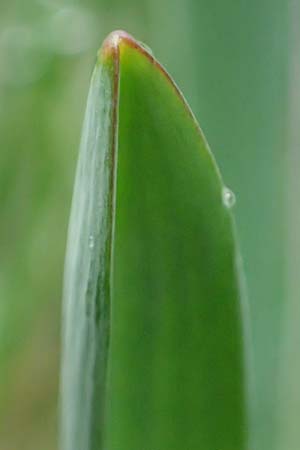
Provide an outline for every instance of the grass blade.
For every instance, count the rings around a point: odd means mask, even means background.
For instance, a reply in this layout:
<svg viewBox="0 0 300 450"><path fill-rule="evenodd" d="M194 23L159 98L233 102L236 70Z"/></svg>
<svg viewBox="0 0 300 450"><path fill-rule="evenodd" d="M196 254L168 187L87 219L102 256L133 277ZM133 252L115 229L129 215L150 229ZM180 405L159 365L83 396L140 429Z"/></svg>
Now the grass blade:
<svg viewBox="0 0 300 450"><path fill-rule="evenodd" d="M145 48L126 33L114 32L104 43L92 78L75 187L66 262L64 312L64 345L62 387L62 450L137 450L146 449L183 450L247 449L247 412L245 356L245 328L243 324L239 274L230 207L232 195L224 186L214 160L201 131L183 97L168 74Z"/></svg>

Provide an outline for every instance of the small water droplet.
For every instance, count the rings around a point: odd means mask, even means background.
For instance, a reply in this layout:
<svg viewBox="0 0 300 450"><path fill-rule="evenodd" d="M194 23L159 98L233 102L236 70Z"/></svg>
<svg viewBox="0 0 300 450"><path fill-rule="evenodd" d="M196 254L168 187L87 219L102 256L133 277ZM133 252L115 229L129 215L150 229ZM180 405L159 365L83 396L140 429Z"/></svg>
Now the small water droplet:
<svg viewBox="0 0 300 450"><path fill-rule="evenodd" d="M151 48L147 45L141 41L138 41L139 45L148 53L152 56L153 56L153 52Z"/></svg>
<svg viewBox="0 0 300 450"><path fill-rule="evenodd" d="M89 248L92 249L93 249L95 244L94 240L94 236L92 235L90 235L89 238Z"/></svg>
<svg viewBox="0 0 300 450"><path fill-rule="evenodd" d="M225 187L223 189L223 203L227 208L231 208L235 205L236 199L235 195L229 188Z"/></svg>

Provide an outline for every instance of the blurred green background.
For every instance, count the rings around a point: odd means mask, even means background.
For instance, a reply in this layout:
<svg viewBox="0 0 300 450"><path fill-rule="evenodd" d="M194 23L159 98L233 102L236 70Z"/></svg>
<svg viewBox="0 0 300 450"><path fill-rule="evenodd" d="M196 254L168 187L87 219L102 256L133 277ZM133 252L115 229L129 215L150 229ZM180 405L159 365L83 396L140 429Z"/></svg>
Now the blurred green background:
<svg viewBox="0 0 300 450"><path fill-rule="evenodd" d="M300 437L297 422L300 412L300 395L297 381L300 375L300 308L298 299L299 243L299 184L297 170L299 166L300 70L300 1L284 0L136 0L0 0L0 446L1 450L57 450L57 414L60 337L60 316L63 262L74 172L89 81L97 50L106 34L121 27L148 44L175 79L189 101L214 152L226 182L238 197L235 210L247 281L253 341L253 356L257 395L253 402L253 418L254 450L295 450L299 448Z"/></svg>

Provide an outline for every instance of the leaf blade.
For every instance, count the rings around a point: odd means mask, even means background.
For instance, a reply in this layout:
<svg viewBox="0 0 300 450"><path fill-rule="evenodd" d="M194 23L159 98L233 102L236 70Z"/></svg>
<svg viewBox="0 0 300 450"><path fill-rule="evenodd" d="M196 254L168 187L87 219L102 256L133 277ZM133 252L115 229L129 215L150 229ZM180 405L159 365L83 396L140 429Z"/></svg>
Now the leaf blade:
<svg viewBox="0 0 300 450"><path fill-rule="evenodd" d="M88 328L84 331L87 344L89 339L96 345L93 350L94 372L89 374L89 382L101 388L86 402L91 406L86 420L87 434L85 447L78 446L78 437L73 442L72 450L100 448L141 450L146 444L149 448L214 450L220 447L236 450L247 449L247 421L245 361L239 285L236 263L236 249L231 213L223 202L223 184L208 146L188 106L174 83L162 67L137 41L122 32L116 32L107 39L100 54L100 67L109 72L111 89L109 101L112 135L119 138L107 141L105 151L99 142L92 147L95 153L119 154L112 165L101 163L108 173L111 211L107 225L111 234L108 240L97 220L98 239L103 243L113 241L114 260L106 264L108 285L113 282L113 291L99 291L112 314L93 342ZM98 378L103 366L103 329L108 343L108 372L103 379ZM86 353L82 352L78 365L86 369ZM88 178L98 177L95 166L90 165ZM81 385L77 375L77 387L70 387L74 394ZM86 221L85 213L79 209L81 220ZM79 266L86 259L78 254ZM105 445L100 430L102 426L105 437ZM78 423L83 412L79 412L77 416ZM98 217L97 208L91 213ZM77 317L78 323L87 318ZM97 304L98 299L95 295L92 300ZM93 100L96 105L101 95ZM65 342L66 352L70 345ZM98 187L93 188L101 195ZM94 310L93 318L98 319Z"/></svg>

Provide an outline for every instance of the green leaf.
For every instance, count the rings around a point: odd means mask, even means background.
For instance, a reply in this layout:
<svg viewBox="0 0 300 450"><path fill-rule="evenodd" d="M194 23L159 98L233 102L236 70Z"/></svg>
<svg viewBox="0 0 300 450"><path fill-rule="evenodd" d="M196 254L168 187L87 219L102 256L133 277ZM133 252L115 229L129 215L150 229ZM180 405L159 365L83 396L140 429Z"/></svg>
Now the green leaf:
<svg viewBox="0 0 300 450"><path fill-rule="evenodd" d="M212 155L197 123L182 95L168 74L145 47L123 32L114 32L104 43L92 78L84 126L71 214L65 273L62 391L62 449L70 450L247 450L247 388L248 384L245 329L240 283L240 270L230 207L234 196L224 186Z"/></svg>
<svg viewBox="0 0 300 450"><path fill-rule="evenodd" d="M279 0L228 1L224 2L204 0L164 1L143 0L148 6L152 14L149 22L152 27L146 37L154 48L159 45L159 54L181 85L209 140L225 180L230 184L237 196L235 214L247 281L248 295L250 305L257 398L253 413L256 450L277 449L279 428L278 417L281 413L277 395L281 388L280 371L284 365L281 352L285 345L283 333L286 304L289 295L287 291L287 234L292 237L294 249L296 239L287 228L287 208L295 190L287 190L290 178L287 173L287 157L290 145L287 139L290 127L288 113L290 98L295 98L291 90L290 62L291 58L293 27L292 20L296 21L298 30L299 16L295 11L299 2L286 2ZM120 4L133 0L119 0L115 14ZM293 421L284 414L289 425ZM294 418L300 414L291 413Z"/></svg>

